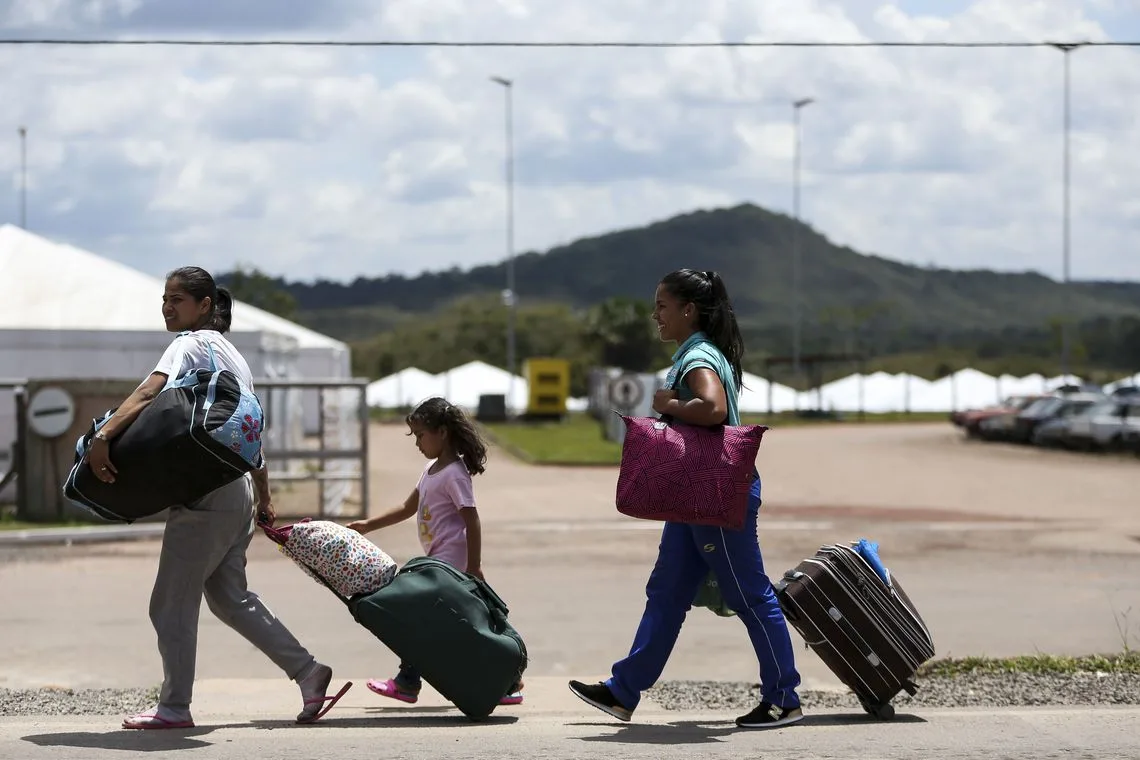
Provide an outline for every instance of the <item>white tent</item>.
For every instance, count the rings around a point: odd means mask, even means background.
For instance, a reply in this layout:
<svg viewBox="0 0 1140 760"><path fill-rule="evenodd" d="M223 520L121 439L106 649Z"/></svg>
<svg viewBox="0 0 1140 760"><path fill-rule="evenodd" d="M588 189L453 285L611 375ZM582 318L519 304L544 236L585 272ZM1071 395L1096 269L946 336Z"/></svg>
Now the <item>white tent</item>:
<svg viewBox="0 0 1140 760"><path fill-rule="evenodd" d="M366 387L367 402L370 407L383 408L394 408L408 406L413 406L430 397L444 395L443 383L440 377L426 372L415 367L409 367L371 383Z"/></svg>
<svg viewBox="0 0 1140 760"><path fill-rule="evenodd" d="M743 376L743 385L738 400L739 411L743 413L756 413L781 412L794 410L796 406L796 392L793 388L777 383L772 383L767 379L744 371Z"/></svg>
<svg viewBox="0 0 1140 760"><path fill-rule="evenodd" d="M1038 373L1019 378L1008 374L1004 374L997 378L999 390L998 396L1005 397L1040 394L1046 391L1046 379Z"/></svg>
<svg viewBox="0 0 1140 760"><path fill-rule="evenodd" d="M1079 376L1069 374L1056 376L1045 380L1045 392L1052 391L1067 385L1081 386L1085 381Z"/></svg>
<svg viewBox="0 0 1140 760"><path fill-rule="evenodd" d="M343 380L351 377L351 359L349 347L342 342L255 307L237 302L234 311L235 326L240 312L243 324L247 323L277 334L287 336L297 342L296 377L314 380ZM303 419L304 432L310 436L319 432L319 413L318 406L321 392L315 389L302 391ZM336 389L325 390L326 404L335 403ZM330 415L326 411L326 421Z"/></svg>
<svg viewBox="0 0 1140 760"><path fill-rule="evenodd" d="M9 225L0 226L0 378L66 379L96 377L141 379L151 370L172 338L161 323L162 280L72 246L58 244ZM239 302L235 304L230 339L247 359L255 378L297 378L348 374L347 346L253 307ZM266 406L272 410L277 419L266 427L267 443L272 447L285 447L301 435L300 393L259 392ZM0 452L8 452L16 432L11 390L0 392Z"/></svg>
<svg viewBox="0 0 1140 760"><path fill-rule="evenodd" d="M756 414L761 413L791 411L796 409L797 393L793 388L777 383L770 383L768 379L745 371L742 375L743 386L738 397L738 410L742 413ZM672 366L659 369L654 375L663 384Z"/></svg>
<svg viewBox="0 0 1140 760"><path fill-rule="evenodd" d="M1133 376L1121 378L1104 386L1104 392L1111 393L1120 388L1135 387L1140 387L1140 372Z"/></svg>
<svg viewBox="0 0 1140 760"><path fill-rule="evenodd" d="M434 375L414 367L409 367L370 383L367 387L368 406L376 408L412 407L432 396L440 396L473 410L477 407L479 396L485 394L506 394L510 375L504 371L479 362L473 362L445 373ZM515 403L508 405L512 412L519 413L525 409L527 400L527 384L525 379L516 376L513 397ZM567 398L567 411L582 412L588 409L588 400L579 398Z"/></svg>
<svg viewBox="0 0 1140 760"><path fill-rule="evenodd" d="M868 409L865 405L865 396L866 376L859 374L853 374L822 385L818 390L819 406L824 409L839 411L851 411L861 409ZM803 395L816 395L808 393Z"/></svg>
<svg viewBox="0 0 1140 760"><path fill-rule="evenodd" d="M528 384L524 377L516 376L512 377L509 372L481 361L473 361L454 368L437 376L442 384L441 394L454 404L473 410L477 409L480 395L501 394L506 396L507 409L516 413L526 410L528 395Z"/></svg>

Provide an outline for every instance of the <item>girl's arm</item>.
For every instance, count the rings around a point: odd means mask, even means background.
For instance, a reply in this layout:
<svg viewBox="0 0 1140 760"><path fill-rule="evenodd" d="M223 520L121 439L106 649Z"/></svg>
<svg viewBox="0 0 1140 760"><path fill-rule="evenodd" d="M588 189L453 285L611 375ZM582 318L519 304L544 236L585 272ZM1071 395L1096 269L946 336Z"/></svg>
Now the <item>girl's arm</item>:
<svg viewBox="0 0 1140 760"><path fill-rule="evenodd" d="M483 573L481 567L481 525L476 507L464 507L459 510L466 524L467 546L467 573L483 580Z"/></svg>
<svg viewBox="0 0 1140 760"><path fill-rule="evenodd" d="M107 483L113 483L118 472L109 457L109 442L122 433L157 396L167 382L167 375L160 373L152 373L124 400L91 441L87 457L88 465L97 477Z"/></svg>
<svg viewBox="0 0 1140 760"><path fill-rule="evenodd" d="M363 534L399 523L415 515L418 508L419 497L418 489L412 491L402 506L394 508L378 516L348 523L346 527Z"/></svg>
<svg viewBox="0 0 1140 760"><path fill-rule="evenodd" d="M725 390L717 373L707 368L699 367L687 372L684 381L695 397L686 402L679 401L674 390L659 390L655 396L653 409L659 413L670 415L683 423L705 426L719 425L727 420L728 408Z"/></svg>

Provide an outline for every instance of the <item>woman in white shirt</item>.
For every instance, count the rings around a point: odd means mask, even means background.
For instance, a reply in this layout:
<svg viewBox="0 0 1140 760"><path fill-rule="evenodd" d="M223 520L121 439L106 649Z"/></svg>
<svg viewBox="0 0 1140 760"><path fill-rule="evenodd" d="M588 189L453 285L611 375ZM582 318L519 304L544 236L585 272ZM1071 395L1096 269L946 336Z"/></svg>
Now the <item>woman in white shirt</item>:
<svg viewBox="0 0 1140 760"><path fill-rule="evenodd" d="M194 725L190 710L195 670L198 621L203 595L212 613L263 652L299 685L304 706L296 721L309 724L324 715L349 688L349 682L335 696L326 696L333 672L314 658L246 585L246 552L255 528L255 511L259 511L272 521L274 514L267 471L264 467L210 493L193 503L169 509L158 568L150 604L150 616L156 632L165 676L156 708L124 720L123 728L142 729L188 728ZM88 455L88 464L98 479L113 484L117 470L109 457L109 442L128 427L172 378L178 378L193 370L211 368L208 346L213 346L217 368L232 371L252 392L253 384L248 363L224 336L231 324L232 297L225 288L219 288L210 274L199 267L184 267L171 272L166 281L162 310L167 330L178 334L150 375L121 405L95 436Z"/></svg>

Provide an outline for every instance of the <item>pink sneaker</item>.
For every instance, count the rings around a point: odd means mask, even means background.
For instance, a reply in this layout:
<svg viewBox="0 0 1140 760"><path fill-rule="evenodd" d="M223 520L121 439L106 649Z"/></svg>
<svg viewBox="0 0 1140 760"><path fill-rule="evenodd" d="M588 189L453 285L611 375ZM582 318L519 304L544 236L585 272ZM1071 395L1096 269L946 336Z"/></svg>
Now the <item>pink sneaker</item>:
<svg viewBox="0 0 1140 760"><path fill-rule="evenodd" d="M500 700L499 705L507 706L523 704L523 694L519 691L515 691L505 696Z"/></svg>
<svg viewBox="0 0 1140 760"><path fill-rule="evenodd" d="M380 695L386 697L410 704L415 704L418 700L418 692L411 692L402 690L393 679L389 679L382 681L375 679L369 679L367 683L367 688Z"/></svg>

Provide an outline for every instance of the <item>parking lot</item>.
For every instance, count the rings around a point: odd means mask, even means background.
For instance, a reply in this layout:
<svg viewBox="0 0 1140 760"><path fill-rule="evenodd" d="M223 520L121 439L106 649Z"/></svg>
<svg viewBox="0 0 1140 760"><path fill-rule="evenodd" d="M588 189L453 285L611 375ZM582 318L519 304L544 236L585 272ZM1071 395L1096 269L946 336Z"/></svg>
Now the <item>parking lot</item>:
<svg viewBox="0 0 1140 760"><path fill-rule="evenodd" d="M972 438L987 441L1024 444L1075 451L1130 454L1140 458L1140 391L1134 386L1125 386L1108 393L1096 388L1082 388L1075 386L1040 395L1012 396L996 406L958 411L951 416L952 422Z"/></svg>

